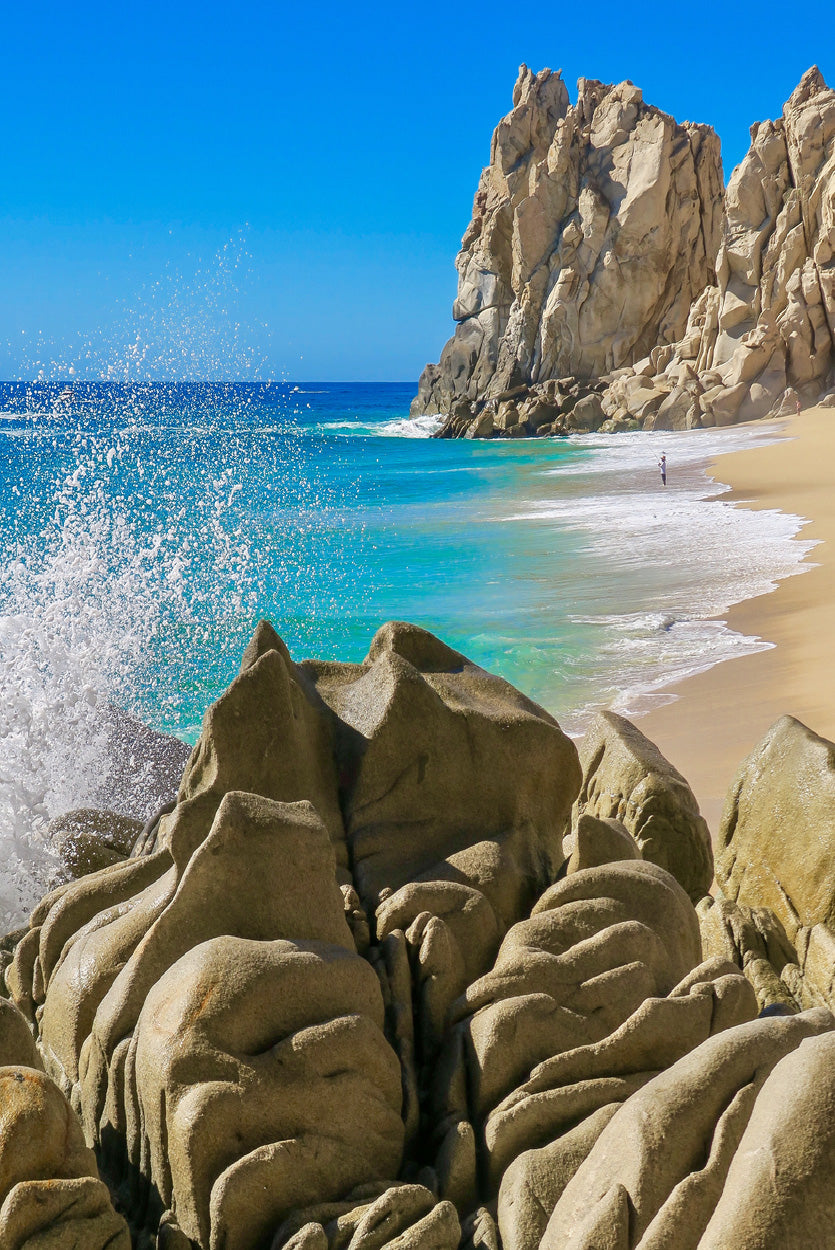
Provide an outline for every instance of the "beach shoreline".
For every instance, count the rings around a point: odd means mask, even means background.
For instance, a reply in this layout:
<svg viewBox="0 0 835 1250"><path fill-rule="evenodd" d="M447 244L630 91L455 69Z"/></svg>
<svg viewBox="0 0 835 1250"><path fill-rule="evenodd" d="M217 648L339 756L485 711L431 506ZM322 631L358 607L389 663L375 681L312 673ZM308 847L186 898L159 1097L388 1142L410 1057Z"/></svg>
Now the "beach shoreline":
<svg viewBox="0 0 835 1250"><path fill-rule="evenodd" d="M772 644L770 648L725 661L669 688L676 700L641 717L639 726L690 782L715 840L718 831L725 797L739 765L781 715L790 714L824 737L835 739L835 702L830 679L835 620L835 500L830 467L835 461L835 410L814 407L774 424L781 440L741 451L724 452L710 462L709 472L716 481L732 487L722 498L753 510L774 508L806 518L796 538L817 543L794 575L781 580L774 591L733 605L726 618L729 627L743 635L759 637Z"/></svg>

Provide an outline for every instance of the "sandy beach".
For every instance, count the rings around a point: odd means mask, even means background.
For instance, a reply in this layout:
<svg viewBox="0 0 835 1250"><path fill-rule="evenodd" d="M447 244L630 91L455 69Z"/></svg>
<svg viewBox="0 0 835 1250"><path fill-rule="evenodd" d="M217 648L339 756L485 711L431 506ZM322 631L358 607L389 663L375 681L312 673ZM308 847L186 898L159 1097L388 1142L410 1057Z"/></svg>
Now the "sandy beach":
<svg viewBox="0 0 835 1250"><path fill-rule="evenodd" d="M743 634L757 636L775 644L771 649L728 661L673 688L677 701L640 719L640 728L682 772L692 786L715 838L725 797L737 767L777 718L788 712L825 737L835 740L835 681L833 677L833 649L835 645L835 495L835 410L817 407L775 424L775 430L786 435L781 442L719 457L712 466L713 477L733 488L731 498L750 508L777 508L809 518L798 538L819 540L807 558L812 570L784 580L774 592L734 606L727 619L730 626Z"/></svg>

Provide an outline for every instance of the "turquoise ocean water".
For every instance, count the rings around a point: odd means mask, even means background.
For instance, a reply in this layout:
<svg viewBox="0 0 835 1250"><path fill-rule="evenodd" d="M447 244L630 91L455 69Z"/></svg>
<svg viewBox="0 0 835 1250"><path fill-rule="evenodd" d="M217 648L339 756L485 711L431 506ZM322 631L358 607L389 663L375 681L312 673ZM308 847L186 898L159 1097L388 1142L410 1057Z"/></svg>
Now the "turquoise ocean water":
<svg viewBox="0 0 835 1250"><path fill-rule="evenodd" d="M70 395L59 385L0 385L0 910L15 911L11 879L21 897L48 817L83 803L103 766L95 718L107 702L126 707L149 723L193 742L206 707L231 680L256 621L268 616L295 655L361 660L377 627L391 617L416 621L543 703L570 732L579 732L593 708L612 705L633 716L667 697L665 687L689 673L765 643L731 633L721 619L729 604L761 592L798 568L806 546L793 540L800 521L775 512L751 512L724 502L705 472L710 455L763 437L749 430L488 443L431 440L432 418L407 421L414 384L75 384ZM663 491L656 466L662 450L670 462L669 486Z"/></svg>

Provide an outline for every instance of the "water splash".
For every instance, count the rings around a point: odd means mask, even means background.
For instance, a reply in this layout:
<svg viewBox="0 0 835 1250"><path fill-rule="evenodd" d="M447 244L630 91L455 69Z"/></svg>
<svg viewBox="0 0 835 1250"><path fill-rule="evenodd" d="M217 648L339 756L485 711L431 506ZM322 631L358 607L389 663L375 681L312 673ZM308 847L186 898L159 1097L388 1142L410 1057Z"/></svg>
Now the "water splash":
<svg viewBox="0 0 835 1250"><path fill-rule="evenodd" d="M5 430L0 471L7 507L0 514L0 550L4 563L0 607L0 932L15 925L61 870L47 838L49 819L72 808L95 804L108 789L109 710L114 706L144 711L139 692L154 685L147 675L158 651L175 648L178 628L199 644L209 580L237 625L232 638L248 630L253 612L252 549L237 509L247 465L231 456L220 469L202 455L201 434L215 427L219 405L228 423L230 407L245 419L249 398L240 388L193 386L184 396L182 378L255 378L265 363L241 326L241 290L250 261L242 233L186 278L171 265L124 306L109 328L61 346L39 337L31 344L23 372L35 380L18 388ZM150 428L174 446L149 462L141 453L138 441ZM141 807L143 778L137 776L136 806ZM104 387L78 381L99 378Z"/></svg>

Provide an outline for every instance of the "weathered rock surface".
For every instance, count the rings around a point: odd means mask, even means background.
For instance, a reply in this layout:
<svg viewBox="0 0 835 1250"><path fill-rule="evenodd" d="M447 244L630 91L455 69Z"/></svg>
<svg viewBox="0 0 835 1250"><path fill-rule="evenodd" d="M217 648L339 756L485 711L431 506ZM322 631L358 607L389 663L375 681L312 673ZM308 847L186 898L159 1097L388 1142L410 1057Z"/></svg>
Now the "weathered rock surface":
<svg viewBox="0 0 835 1250"><path fill-rule="evenodd" d="M806 989L825 1003L835 1004L835 746L788 715L779 720L741 766L728 795L718 839L717 880L726 896L741 905L769 908L777 916L796 952Z"/></svg>
<svg viewBox="0 0 835 1250"><path fill-rule="evenodd" d="M175 1210L181 1229L201 1245L242 1248L260 1245L293 1210L317 1201L334 1201L359 1184L398 1174L404 1140L399 1063L383 1035L383 1006L379 984L369 963L342 947L315 942L251 941L225 936L195 946L157 981L144 1003L125 1061L125 1109L128 1156L157 1189L162 1204Z"/></svg>
<svg viewBox="0 0 835 1250"><path fill-rule="evenodd" d="M19 1066L43 1070L43 1066L33 1037L25 1018L12 1002L0 999L0 1067Z"/></svg>
<svg viewBox="0 0 835 1250"><path fill-rule="evenodd" d="M565 435L603 430L608 420L599 394L606 390L606 382L578 380L572 376L516 388L503 396L484 399L457 398L452 402L449 416L434 438L540 437ZM620 419L619 428L629 428L629 416L625 413Z"/></svg>
<svg viewBox="0 0 835 1250"><path fill-rule="evenodd" d="M644 421L644 428L687 428L720 424L795 411L799 404L814 402L826 388L835 363L835 96L816 67L809 70L785 105L781 120L753 125L749 152L732 174L727 190L724 235L716 263L718 283L707 288L693 305L684 336L667 359L650 363L653 385L669 392L667 404L676 388L688 394L695 409L691 420L684 400L668 422ZM620 379L609 388L610 403L618 402L629 380Z"/></svg>
<svg viewBox="0 0 835 1250"><path fill-rule="evenodd" d="M439 1125L471 1125L477 1148L470 1165L482 1158L484 1197L499 1195L499 1224L503 1239L522 1217L520 1191L536 1190L542 1149L551 1157L565 1133L606 1107L624 1101L654 1075L715 1032L752 1017L757 1011L754 992L739 970L721 959L702 964L697 918L687 895L668 873L654 865L633 858L579 871L544 892L528 920L515 925L504 939L492 971L471 985L450 1013L450 1027L433 1083L434 1118ZM589 1129L582 1129L575 1138L585 1143ZM575 1159L574 1147L566 1143L567 1159Z"/></svg>
<svg viewBox="0 0 835 1250"><path fill-rule="evenodd" d="M728 960L742 969L754 989L761 1009L779 1006L795 1011L818 1004L819 998L810 993L804 984L795 949L789 941L779 920L770 909L763 907L748 907L729 901L717 888L715 896L706 896L697 905L704 954Z"/></svg>
<svg viewBox="0 0 835 1250"><path fill-rule="evenodd" d="M393 622L379 631L362 666L307 663L303 668L337 719L336 750L354 886L378 941L392 937L386 949L395 963L408 957L416 978L422 1028L417 1042L425 1064L431 1062L449 1004L490 965L506 928L522 917L565 862L561 838L581 777L575 749L550 716L506 683L484 671L425 631Z"/></svg>
<svg viewBox="0 0 835 1250"><path fill-rule="evenodd" d="M639 859L643 858L640 848L627 829L620 821L612 818L599 819L586 812L577 818L576 825L571 835L570 848L571 852L565 875L619 860Z"/></svg>
<svg viewBox="0 0 835 1250"><path fill-rule="evenodd" d="M88 1139L104 1152L114 1176L140 1171L156 1198L126 1193L136 1219L153 1228L170 1205L182 1233L206 1245L250 1245L297 1207L327 1197L334 1199L379 1176L396 1179L406 1136L417 1131L417 1077L440 1039L446 1008L491 963L505 930L522 916L566 862L561 839L581 777L576 749L544 711L422 630L396 623L378 632L364 665L293 664L280 638L263 622L243 658L241 674L209 713L181 783L177 805L144 833L135 856L57 889L36 910L6 978L12 994L34 1024L46 1067L80 1110ZM253 1194L274 1172L283 1178L273 1201L247 1216ZM333 1127L353 1096L358 1137ZM310 1013L287 1014L292 994L304 1002L309 985ZM266 1048L282 1060L273 1073L256 1058ZM449 1240L451 1221L434 1210L428 1214ZM371 965L359 956L373 937L380 942ZM232 1146L225 1135L233 1106L239 1116ZM262 997L269 992L277 1004L271 1018L263 1016ZM304 951L320 943L319 967ZM324 1074L345 1069L342 1087ZM407 1006L417 996L417 1024Z"/></svg>
<svg viewBox="0 0 835 1250"><path fill-rule="evenodd" d="M149 821L131 856L56 888L33 912L28 930L10 936L6 980L17 1006L0 998L0 1245L5 1250L129 1250L129 1230L97 1173L95 1157L140 1250L592 1250L603 1245L655 1250L829 1246L833 1217L834 1018L819 987L821 970L835 968L828 920L833 901L825 839L834 748L787 718L742 767L728 804L721 869L727 893L703 897L712 864L706 831L687 783L627 720L601 715L583 747L583 770L573 746L546 712L424 631L396 622L381 629L362 664L294 663L272 627L262 622L244 656L240 676L207 715L173 809ZM787 851L786 825L800 830Z"/></svg>
<svg viewBox="0 0 835 1250"><path fill-rule="evenodd" d="M160 819L137 850L144 855L160 847L169 848L175 862L182 867L208 832L223 796L233 790L288 802L311 801L329 833L339 869L347 882L347 856L333 753L333 718L301 668L292 662L286 647L267 622L261 622L243 657L239 676L205 715L201 736L186 765L174 810Z"/></svg>
<svg viewBox="0 0 835 1250"><path fill-rule="evenodd" d="M632 723L612 712L602 712L592 723L582 743L583 784L577 802L577 814L617 819L635 839L643 858L664 868L672 874L695 902L708 892L713 876L713 865L710 835L695 798L686 781Z"/></svg>
<svg viewBox="0 0 835 1250"><path fill-rule="evenodd" d="M167 849L88 878L61 894L41 925L36 967L44 985L38 1015L41 1054L80 1108L88 1138L103 1150L115 1175L137 1167L155 1194L155 1204L134 1211L134 1217L157 1222L166 1206L174 1208L180 1227L203 1246L253 1246L293 1208L322 1194L337 1197L358 1183L398 1171L403 1141L400 1066L382 1032L383 1002L374 970L355 953L328 831L308 803L284 804L258 795L229 792L222 798L207 837L194 851L181 874ZM62 927L86 916L95 883L112 903L63 942ZM260 1195L273 1171L283 1178L267 1204ZM352 1098L357 1105L340 1132L335 1125ZM118 903L118 894L142 883L147 875L150 883Z"/></svg>
<svg viewBox="0 0 835 1250"><path fill-rule="evenodd" d="M835 1149L829 1113L835 1097L834 1018L823 1008L792 1018L756 1020L719 1033L646 1084L614 1114L562 1192L540 1243L541 1250L611 1246L652 1250L675 1246L677 1250L725 1250L729 1247L828 1244L835 1197L822 1181Z"/></svg>
<svg viewBox="0 0 835 1250"><path fill-rule="evenodd" d="M581 778L575 748L547 713L499 678L492 676L425 631L394 621L377 632L362 666L308 662L302 667L337 718L337 759L342 782L341 796L354 883L368 909L378 909L384 891L395 892L409 882L440 878L480 889L505 925L518 917L562 864L562 831ZM483 845L492 862L478 863L470 848ZM515 881L508 883L501 863L513 859ZM501 754L502 769L490 765Z"/></svg>
<svg viewBox="0 0 835 1250"><path fill-rule="evenodd" d="M523 67L514 94L514 109L498 126L458 260L459 289L452 316L460 323L437 365L426 366L412 410L449 416L441 436L514 437L599 429L684 430L791 412L821 396L835 384L835 96L815 66L805 73L778 120L753 125L751 147L723 192L718 140L707 126L680 125L645 104L631 83L612 88L580 79L577 105L571 106L562 80L547 70L536 76ZM581 398L597 385L601 413L572 425L559 397Z"/></svg>
<svg viewBox="0 0 835 1250"><path fill-rule="evenodd" d="M299 1211L279 1228L273 1241L273 1250L332 1250L348 1246L353 1250L380 1250L383 1246L393 1250L457 1250L461 1240L461 1227L457 1211L450 1201L441 1201L425 1186L414 1184L400 1184L378 1192L369 1193L370 1186L358 1189L355 1199L335 1204L323 1204Z"/></svg>
<svg viewBox="0 0 835 1250"><path fill-rule="evenodd" d="M114 812L91 809L76 809L50 821L46 833L50 845L60 857L70 877L77 878L121 862L130 856L144 825L140 821Z"/></svg>
<svg viewBox="0 0 835 1250"><path fill-rule="evenodd" d="M97 1131L110 1082L120 1080L124 1054L115 1052L134 1028L147 995L159 977L194 946L225 933L264 942L282 938L319 940L353 950L327 832L309 804L282 804L258 796L232 792L224 796L206 839L197 847L181 874L166 850L149 859L128 861L135 874L153 867L158 873L144 889L105 911L59 944L74 907L87 910L89 896L70 888L47 915L42 926L36 968L43 982L40 1043L49 1070L59 1081L77 1085L84 1115L92 1133ZM262 884L282 877L283 889L265 892ZM111 888L107 878L112 869L96 875L104 892Z"/></svg>
<svg viewBox="0 0 835 1250"><path fill-rule="evenodd" d="M9 1002L0 1001L0 1245L5 1250L36 1250L40 1248L99 1250L130 1250L130 1236L124 1220L115 1212L106 1186L99 1179L94 1154L85 1143L79 1122L61 1092L45 1074L25 1019Z"/></svg>
<svg viewBox="0 0 835 1250"><path fill-rule="evenodd" d="M627 81L614 87L581 78L574 106L558 73L544 70L537 75L522 65L513 95L513 110L498 124L457 263L459 281L453 316L459 324L439 363L426 368L412 412L450 412L454 400L498 397L518 386L570 375L586 381L644 356L658 343L673 343L683 334L692 300L714 279L714 261L720 242L722 178L718 138L709 127L677 122L644 102L640 90Z"/></svg>

